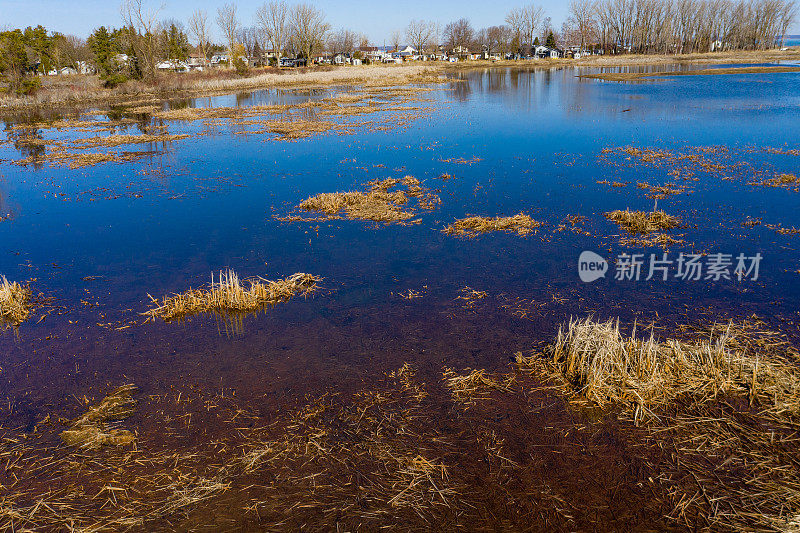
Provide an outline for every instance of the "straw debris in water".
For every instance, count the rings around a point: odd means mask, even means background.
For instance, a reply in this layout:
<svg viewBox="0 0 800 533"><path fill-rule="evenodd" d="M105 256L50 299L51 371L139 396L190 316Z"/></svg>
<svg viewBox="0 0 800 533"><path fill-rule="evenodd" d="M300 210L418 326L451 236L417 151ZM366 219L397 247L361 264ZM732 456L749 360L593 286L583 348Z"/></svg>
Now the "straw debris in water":
<svg viewBox="0 0 800 533"><path fill-rule="evenodd" d="M126 418L133 414L136 402L131 396L136 389L135 385L129 384L118 388L103 399L100 403L89 408L88 412L73 422L70 428L61 433L61 438L67 445L93 449L106 445L115 446L122 446L133 443L135 439L134 434L128 430L118 429L112 429L108 427L109 422L118 421Z"/></svg>
<svg viewBox="0 0 800 533"><path fill-rule="evenodd" d="M461 375L457 374L453 369L446 368L443 373L443 377L445 385L450 391L452 397L455 402L467 405L471 405L475 404L476 400L487 398L492 391L508 391L510 383L513 377L506 379L502 381L491 377L482 369L469 369L468 373Z"/></svg>
<svg viewBox="0 0 800 533"><path fill-rule="evenodd" d="M31 288L27 285L22 285L16 282L9 282L5 276L0 276L0 323L6 327L19 325L29 318L33 306L31 300Z"/></svg>
<svg viewBox="0 0 800 533"><path fill-rule="evenodd" d="M305 273L298 273L283 279L273 281L257 278L247 280L248 286L244 286L235 272L230 270L220 272L218 281L213 281L207 288L191 289L183 293L165 297L160 301L150 296L155 307L145 313L150 319L161 318L167 322L189 316L206 313L242 313L255 312L288 301L297 295L306 296L317 290L321 278Z"/></svg>
<svg viewBox="0 0 800 533"><path fill-rule="evenodd" d="M542 223L531 218L530 216L521 213L516 215L508 217L485 217L475 216L457 220L442 231L447 234L451 235L464 236L471 238L475 237L480 234L498 231L511 233L515 233L520 236L524 236L529 234L537 228L541 227Z"/></svg>

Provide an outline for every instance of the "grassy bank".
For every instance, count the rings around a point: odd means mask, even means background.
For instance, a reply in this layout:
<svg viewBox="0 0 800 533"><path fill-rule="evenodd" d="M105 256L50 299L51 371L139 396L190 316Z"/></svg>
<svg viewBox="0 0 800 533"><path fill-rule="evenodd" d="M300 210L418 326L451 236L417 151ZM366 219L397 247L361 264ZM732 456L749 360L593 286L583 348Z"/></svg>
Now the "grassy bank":
<svg viewBox="0 0 800 533"><path fill-rule="evenodd" d="M42 78L42 89L31 97L18 97L7 95L0 98L0 111L15 112L44 107L63 107L98 104L139 105L153 104L167 99L218 94L268 88L325 87L339 85L399 85L422 81L447 72L487 68L500 68L547 69L569 67L619 67L694 63L703 64L736 63L749 64L787 60L800 60L800 49L795 48L785 51L743 51L677 55L632 55L529 61L475 61L456 63L410 63L399 65L375 65L355 67L319 67L288 70L272 68L253 69L248 76L240 77L231 70L216 70L184 74L162 73L151 83L130 81L112 89L105 89L97 76L75 75Z"/></svg>
<svg viewBox="0 0 800 533"><path fill-rule="evenodd" d="M371 86L399 85L427 81L440 72L436 65L416 64L408 65L346 67L337 68L323 67L308 69L286 70L272 68L254 69L249 76L239 77L232 71L213 71L184 74L173 73L161 74L151 83L130 81L112 89L103 88L98 77L81 75L44 78L41 90L31 97L6 96L0 99L0 110L14 111L45 107L75 106L97 104L144 105L175 98L211 95L268 88L310 88L352 84Z"/></svg>

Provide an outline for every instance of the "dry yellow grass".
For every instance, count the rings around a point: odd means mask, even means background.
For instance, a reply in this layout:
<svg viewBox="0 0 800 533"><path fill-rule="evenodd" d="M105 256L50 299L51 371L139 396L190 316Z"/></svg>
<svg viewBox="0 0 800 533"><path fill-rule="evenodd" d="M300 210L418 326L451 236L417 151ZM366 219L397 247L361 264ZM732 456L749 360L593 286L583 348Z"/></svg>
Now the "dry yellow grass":
<svg viewBox="0 0 800 533"><path fill-rule="evenodd" d="M674 229L680 225L680 220L660 210L650 212L638 211L634 211L627 209L623 211L621 209L603 214L606 218L616 223L625 231L633 235L642 235L662 230Z"/></svg>
<svg viewBox="0 0 800 533"><path fill-rule="evenodd" d="M750 74L764 74L795 73L800 72L800 67L792 66L751 66L747 67L737 67L725 68L703 69L680 71L650 72L605 73L599 74L590 74L579 76L583 78L622 82L627 81L641 81L649 78L673 76L698 76L721 75Z"/></svg>
<svg viewBox="0 0 800 533"><path fill-rule="evenodd" d="M651 416L654 406L662 406L684 393L701 394L710 400L725 394L743 393L753 398L758 397L767 398L777 412L800 408L800 374L784 361L759 360L758 354L743 354L729 349L731 333L722 328L716 338L694 343L682 342L671 339L659 343L653 336L643 339L637 338L635 331L628 337L621 335L618 322L599 323L588 319L570 321L566 329L560 329L553 348L552 363L558 368L577 393L600 406L615 403L630 405L635 408L635 421Z"/></svg>
<svg viewBox="0 0 800 533"><path fill-rule="evenodd" d="M92 449L107 445L114 446L121 446L133 443L135 439L134 434L128 430L108 428L109 422L119 421L128 417L133 414L136 403L132 396L136 388L133 384L128 384L118 388L108 395L98 404L90 407L86 414L72 422L71 427L61 433L61 439L68 445Z"/></svg>
<svg viewBox="0 0 800 533"><path fill-rule="evenodd" d="M534 220L529 216L522 213L508 217L485 217L475 216L457 220L443 230L447 234L460 236L464 236L472 238L480 234L496 231L514 233L521 236L528 235L536 229L542 226L542 223Z"/></svg>
<svg viewBox="0 0 800 533"><path fill-rule="evenodd" d="M9 282L5 276L0 276L0 322L6 327L19 325L29 318L32 309L31 294L31 288L27 285L22 285L17 282Z"/></svg>
<svg viewBox="0 0 800 533"><path fill-rule="evenodd" d="M438 196L426 190L417 179L411 176L407 176L401 179L389 178L370 182L364 192L359 191L328 193L324 193L308 198L299 204L300 209L324 214L324 219L328 220L344 218L352 220L365 220L386 223L413 223L414 209L408 207L409 199L414 198L421 209L432 209L440 200Z"/></svg>
<svg viewBox="0 0 800 533"><path fill-rule="evenodd" d="M794 174L787 173L783 173L775 176L775 177L764 180L761 184L772 187L796 187L800 186L800 177Z"/></svg>
<svg viewBox="0 0 800 533"><path fill-rule="evenodd" d="M144 134L140 135L118 135L100 136L75 140L73 144L82 148L101 147L114 147L133 144L162 143L166 143L189 138L191 136L187 134L173 134L153 135Z"/></svg>
<svg viewBox="0 0 800 533"><path fill-rule="evenodd" d="M800 374L796 362L798 353L783 335L763 329L764 323L755 318L725 325L709 324L685 329L694 335L658 340L652 335L638 338L636 330L623 336L616 321L596 322L590 318L572 321L560 331L551 349L549 368L575 403L592 406L622 408L622 416L645 428L652 443L665 451L669 467L661 479L676 506L669 517L683 525L698 517L711 530L744 531L786 530L787 521L800 513L800 471L796 467L797 456L796 433L800 423ZM519 368L541 370L540 359L517 356Z"/></svg>
<svg viewBox="0 0 800 533"><path fill-rule="evenodd" d="M220 272L218 280L212 282L207 288L193 289L183 293L165 297L160 301L150 295L151 301L156 306L145 313L150 319L160 318L168 322L173 320L204 313L231 314L256 312L289 300L297 295L306 296L317 290L321 278L306 273L298 273L283 279L273 281L257 278L247 280L248 286L244 286L234 271L228 270Z"/></svg>

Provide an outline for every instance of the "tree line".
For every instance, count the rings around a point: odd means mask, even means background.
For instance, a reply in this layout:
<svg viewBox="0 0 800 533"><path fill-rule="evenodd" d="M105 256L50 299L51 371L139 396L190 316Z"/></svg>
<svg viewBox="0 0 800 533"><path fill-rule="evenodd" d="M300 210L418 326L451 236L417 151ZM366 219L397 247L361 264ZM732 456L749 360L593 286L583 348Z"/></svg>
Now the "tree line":
<svg viewBox="0 0 800 533"><path fill-rule="evenodd" d="M30 75L91 62L108 86L130 79L153 78L161 60L185 60L193 50L206 60L216 53L227 53L229 64L244 72L248 67L247 58L260 58L268 50L273 65L284 56L303 58L309 61L324 50L356 56L370 43L366 36L345 28L333 31L321 10L308 3L288 4L282 0L274 0L260 5L249 25L243 23L235 3L226 3L211 15L200 9L192 13L186 22L160 19L161 8L150 7L147 0L123 0L121 28L98 27L87 39L49 32L41 26L0 32L0 73L14 92L35 90L36 80ZM509 10L502 24L476 30L468 18L461 18L442 27L433 21L412 20L405 29L393 32L389 42L396 51L405 43L422 54L433 54L443 47L448 54L463 55L475 51L496 55L529 55L539 43L551 47L573 46L581 50L602 50L606 53L681 53L747 49L756 50L775 47L799 14L795 0L571 0L568 18L557 31L542 7L533 4ZM211 35L216 31L225 42L216 44ZM128 58L119 62L120 53Z"/></svg>

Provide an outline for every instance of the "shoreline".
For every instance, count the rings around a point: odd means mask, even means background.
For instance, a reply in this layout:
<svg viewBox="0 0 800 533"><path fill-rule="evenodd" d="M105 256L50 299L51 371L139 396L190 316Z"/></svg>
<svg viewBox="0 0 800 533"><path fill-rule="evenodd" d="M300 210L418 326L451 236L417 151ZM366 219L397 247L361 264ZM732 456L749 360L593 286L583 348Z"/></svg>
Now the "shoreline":
<svg viewBox="0 0 800 533"><path fill-rule="evenodd" d="M131 106L162 103L173 99L215 96L244 91L272 89L322 88L349 85L404 85L429 82L445 73L494 68L509 68L531 70L574 68L607 68L692 64L752 64L800 59L800 47L787 50L747 51L675 55L629 55L580 59L554 59L519 61L474 61L458 63L420 63L351 67L320 67L303 71L264 69L252 76L240 78L220 78L209 75L173 74L160 76L155 85L146 85L140 82L130 82L117 89L102 89L97 77L79 75L45 80L54 82L32 97L6 97L0 100L0 113L15 114L46 109L87 107L103 105ZM73 82L62 86L56 82Z"/></svg>

